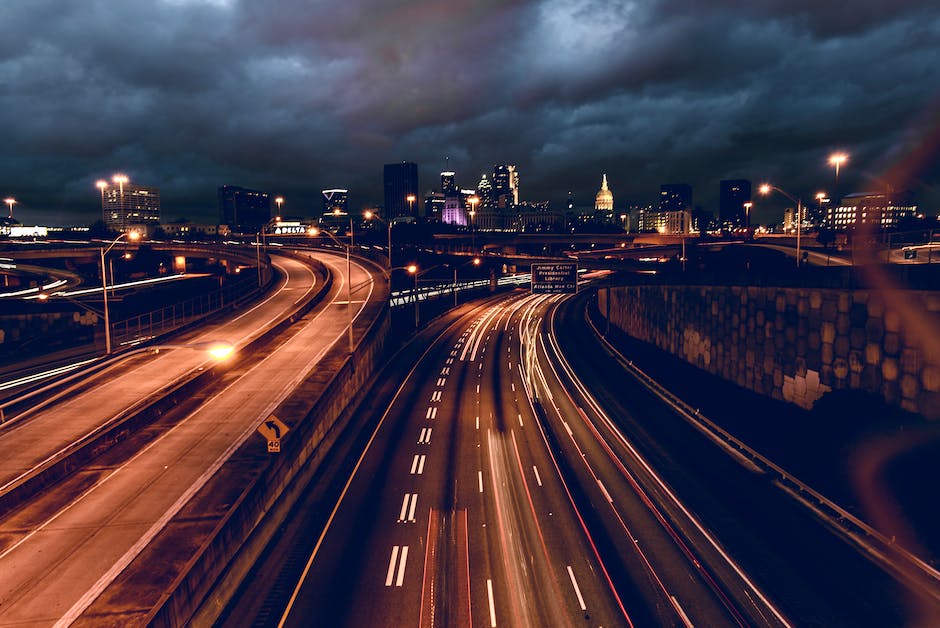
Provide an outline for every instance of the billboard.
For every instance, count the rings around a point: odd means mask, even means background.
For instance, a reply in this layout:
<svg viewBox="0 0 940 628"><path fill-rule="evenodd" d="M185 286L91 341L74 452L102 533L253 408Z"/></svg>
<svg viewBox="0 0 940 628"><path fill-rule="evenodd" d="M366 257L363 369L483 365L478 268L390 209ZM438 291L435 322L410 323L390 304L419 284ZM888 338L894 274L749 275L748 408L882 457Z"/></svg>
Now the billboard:
<svg viewBox="0 0 940 628"><path fill-rule="evenodd" d="M552 294L573 294L577 292L577 264L573 262L561 262L557 263L532 263L531 268L531 293Z"/></svg>

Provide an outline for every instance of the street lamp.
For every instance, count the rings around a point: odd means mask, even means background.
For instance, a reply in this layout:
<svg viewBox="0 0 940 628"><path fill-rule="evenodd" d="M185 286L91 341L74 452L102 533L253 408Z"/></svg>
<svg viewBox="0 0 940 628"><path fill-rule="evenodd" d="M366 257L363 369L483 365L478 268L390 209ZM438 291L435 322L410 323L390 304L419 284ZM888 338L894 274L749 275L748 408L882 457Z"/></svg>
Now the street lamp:
<svg viewBox="0 0 940 628"><path fill-rule="evenodd" d="M392 267L392 221L383 219L378 215L370 210L366 210L364 214L365 219L370 220L374 218L386 224L388 233L388 249L387 247L388 254L387 256L389 271ZM390 274L389 276L389 282L390 280ZM413 198L412 194L411 198Z"/></svg>
<svg viewBox="0 0 940 628"><path fill-rule="evenodd" d="M9 207L9 217L12 221L13 215L13 205L17 202L15 198L11 197L8 197L3 200Z"/></svg>
<svg viewBox="0 0 940 628"><path fill-rule="evenodd" d="M750 201L742 203L746 213L746 217L745 228L749 230L749 212L752 206L753 206L753 202Z"/></svg>
<svg viewBox="0 0 940 628"><path fill-rule="evenodd" d="M415 306L415 327L417 330L419 323L419 307L417 293L418 295L418 268L416 264L411 264L405 267L408 273L412 274L414 277L414 287L413 294Z"/></svg>
<svg viewBox="0 0 940 628"><path fill-rule="evenodd" d="M624 231L626 232L628 231L627 226L627 222L628 215L626 214L621 214L620 217Z"/></svg>
<svg viewBox="0 0 940 628"><path fill-rule="evenodd" d="M828 160L829 165L834 166L835 172L836 182L838 182L839 171L841 166L847 162L848 158L848 154L839 152L841 153L835 153L830 156Z"/></svg>
<svg viewBox="0 0 940 628"><path fill-rule="evenodd" d="M470 203L471 209L469 213L470 220L471 234L471 246L473 251L476 252L475 243L475 232L474 217L476 212L475 209L480 200L478 196L470 196L467 201Z"/></svg>
<svg viewBox="0 0 940 628"><path fill-rule="evenodd" d="M765 183L760 186L759 190L761 194L767 196L773 189L797 204L796 229L797 236L796 243L796 264L799 269L801 262L800 236L801 234L801 226L803 210L800 198L795 198L791 195L778 187Z"/></svg>
<svg viewBox="0 0 940 628"><path fill-rule="evenodd" d="M102 215L104 215L105 197L104 199L105 191L108 186L108 182L102 179L97 180L95 185L100 190L101 199Z"/></svg>
<svg viewBox="0 0 940 628"><path fill-rule="evenodd" d="M453 272L453 293L454 307L457 307L457 275L458 269L465 265L472 264L475 266L479 266L481 263L481 259L477 257L469 261L458 265L454 265Z"/></svg>
<svg viewBox="0 0 940 628"><path fill-rule="evenodd" d="M312 236L317 236L321 233L324 233L345 249L346 257L347 279L346 279L348 335L348 345L350 356L353 352L353 328L352 313L351 290L352 277L351 274L351 264L350 253L352 238L350 238L350 244L343 243L339 240L328 230L321 230L315 227L311 227L307 233ZM334 209L334 214L338 211Z"/></svg>
<svg viewBox="0 0 940 628"><path fill-rule="evenodd" d="M413 206L416 200L416 195L412 194L406 195L406 200L409 204L409 215L414 218L414 213Z"/></svg>
<svg viewBox="0 0 940 628"><path fill-rule="evenodd" d="M104 324L105 328L106 356L112 354L112 344L109 311L106 264L105 259L108 252L122 239L126 237L128 240L133 241L140 239L140 233L136 231L120 233L110 244L107 248L102 247L99 249L100 253L103 296Z"/></svg>
<svg viewBox="0 0 940 628"><path fill-rule="evenodd" d="M826 192L821 191L816 194L815 198L818 202L818 226L823 224L824 220L823 212L822 208L822 204L826 198Z"/></svg>
<svg viewBox="0 0 940 628"><path fill-rule="evenodd" d="M279 196L274 199L277 206L277 213L279 217L281 213L281 207L284 201L284 197Z"/></svg>
<svg viewBox="0 0 940 628"><path fill-rule="evenodd" d="M123 231L126 226L126 221L127 213L124 200L123 185L129 181L129 178L123 174L119 173L112 176L112 181L119 185L120 210L121 228Z"/></svg>

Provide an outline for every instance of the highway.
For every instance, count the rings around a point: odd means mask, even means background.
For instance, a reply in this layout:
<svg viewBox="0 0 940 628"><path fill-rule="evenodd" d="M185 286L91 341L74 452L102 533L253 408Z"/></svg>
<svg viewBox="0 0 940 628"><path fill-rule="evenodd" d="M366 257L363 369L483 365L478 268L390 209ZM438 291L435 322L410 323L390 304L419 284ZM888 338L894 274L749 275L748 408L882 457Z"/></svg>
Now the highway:
<svg viewBox="0 0 940 628"><path fill-rule="evenodd" d="M787 620L763 592L714 548L708 553L690 549L685 538L702 536L702 532L676 531L643 485L649 478L629 470L597 432L582 406L568 395L553 367L540 329L556 298L516 292L501 300L466 309L434 338L383 415L308 558L281 623L288 626L511 625L788 625ZM702 555L719 564L717 569L701 564Z"/></svg>
<svg viewBox="0 0 940 628"><path fill-rule="evenodd" d="M171 528L176 517L185 510L222 467L270 413L308 375L331 345L346 341L347 315L357 316L369 299L383 298L384 282L373 282L371 269L355 262L349 279L344 261L334 254L311 253L328 266L335 279L326 298L278 341L261 352L240 357L232 368L223 366L213 385L151 425L132 427L113 443L96 444L97 451L71 462L80 445L137 410L144 399L160 397L180 381L212 367L203 351L182 348L118 358L109 369L73 386L0 427L0 506L0 625L67 625L75 620L98 625L105 619L121 623L148 610L188 559L191 545L198 542L198 529L186 528L155 565L147 546ZM305 262L283 256L273 258L284 279L265 301L231 318L173 342L178 345L226 340L239 349L292 313L318 289L320 280ZM63 479L35 491L27 485L62 459L70 471ZM225 508L209 498L200 514L210 526ZM354 293L351 313L347 312L345 281L361 287ZM150 556L144 565L139 557Z"/></svg>

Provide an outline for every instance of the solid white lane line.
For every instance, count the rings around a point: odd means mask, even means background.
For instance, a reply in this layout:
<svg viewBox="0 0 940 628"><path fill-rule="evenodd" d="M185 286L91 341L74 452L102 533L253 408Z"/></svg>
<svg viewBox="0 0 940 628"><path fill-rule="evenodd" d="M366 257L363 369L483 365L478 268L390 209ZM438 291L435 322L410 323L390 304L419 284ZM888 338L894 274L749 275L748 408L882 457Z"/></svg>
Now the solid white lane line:
<svg viewBox="0 0 940 628"><path fill-rule="evenodd" d="M395 545L392 549L387 575L385 583L385 586L391 586L393 579L394 575L394 571L399 550L399 546Z"/></svg>
<svg viewBox="0 0 940 628"><path fill-rule="evenodd" d="M478 471L479 491L481 493L483 493L483 482L482 471Z"/></svg>
<svg viewBox="0 0 940 628"><path fill-rule="evenodd" d="M571 566L567 566L567 570L571 580L572 584L577 596L581 610L586 611L586 606Z"/></svg>
<svg viewBox="0 0 940 628"><path fill-rule="evenodd" d="M411 494L405 492L403 499L401 510L398 520L398 523L404 522L407 511Z"/></svg>
<svg viewBox="0 0 940 628"><path fill-rule="evenodd" d="M414 475L416 472L419 462L420 458L418 454L415 454L412 465L410 470L410 474Z"/></svg>
<svg viewBox="0 0 940 628"><path fill-rule="evenodd" d="M425 463L426 456L425 455L421 455L420 457L418 471L417 469L417 474L419 475L423 474L423 471Z"/></svg>
<svg viewBox="0 0 940 628"><path fill-rule="evenodd" d="M684 626L689 628L693 628L694 625L674 595L669 595L675 609L679 615L683 622Z"/></svg>
<svg viewBox="0 0 940 628"><path fill-rule="evenodd" d="M490 624L491 628L497 627L495 611L495 606L493 594L492 581L491 579L487 579L487 587L489 604L490 618Z"/></svg>
<svg viewBox="0 0 940 628"><path fill-rule="evenodd" d="M533 467L534 472L537 482L540 487L542 486L542 482L537 468L534 464Z"/></svg>
<svg viewBox="0 0 940 628"><path fill-rule="evenodd" d="M408 551L408 546L402 546L401 559L399 564L398 573L395 585L397 587L401 587L403 583L404 573L407 559Z"/></svg>

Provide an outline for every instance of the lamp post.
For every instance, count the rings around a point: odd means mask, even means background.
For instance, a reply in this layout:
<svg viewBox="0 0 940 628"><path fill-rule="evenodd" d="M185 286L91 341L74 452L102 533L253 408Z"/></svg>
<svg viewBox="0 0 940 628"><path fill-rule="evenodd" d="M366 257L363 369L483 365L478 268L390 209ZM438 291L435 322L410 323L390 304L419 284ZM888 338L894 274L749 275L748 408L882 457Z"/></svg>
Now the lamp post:
<svg viewBox="0 0 940 628"><path fill-rule="evenodd" d="M13 215L13 205L17 202L15 198L11 197L8 197L3 200L9 207L9 217L12 221Z"/></svg>
<svg viewBox="0 0 940 628"><path fill-rule="evenodd" d="M391 270L392 266L392 221L383 219L378 215L370 210L367 210L364 214L364 216L367 220L376 219L386 224L388 233L387 244L387 259L389 271ZM389 276L389 282L390 280L390 274Z"/></svg>
<svg viewBox="0 0 940 628"><path fill-rule="evenodd" d="M100 190L101 202L102 216L104 219L105 195L105 191L108 186L108 182L102 179L96 181L96 187Z"/></svg>
<svg viewBox="0 0 940 628"><path fill-rule="evenodd" d="M476 213L475 209L480 200L478 196L469 196L468 202L470 203L471 209L469 213L470 220L471 234L471 246L474 253L476 252L475 243L475 231L474 218Z"/></svg>
<svg viewBox="0 0 940 628"><path fill-rule="evenodd" d="M801 264L801 251L800 244L801 226L803 210L800 198L795 198L791 195L778 187L765 183L760 186L759 190L762 195L768 195L773 189L797 204L796 229L797 236L796 243L796 266L799 268Z"/></svg>
<svg viewBox="0 0 940 628"><path fill-rule="evenodd" d="M352 313L351 290L352 277L351 276L351 264L350 253L352 237L349 244L344 243L339 240L328 230L322 231L315 227L308 230L308 234L314 236L324 233L345 249L346 255L346 267L347 271L346 288L347 299L346 303L347 307L348 339L348 350L351 355L353 352L353 326Z"/></svg>
<svg viewBox="0 0 940 628"><path fill-rule="evenodd" d="M834 166L835 170L836 183L838 183L838 179L840 167L848 161L848 155L840 152L841 153L835 153L830 156L828 160L829 165Z"/></svg>
<svg viewBox="0 0 940 628"><path fill-rule="evenodd" d="M459 265L455 265L453 269L453 297L454 307L457 307L457 274L459 268L465 265L472 264L476 266L479 266L481 262L480 258L477 257L468 262Z"/></svg>
<svg viewBox="0 0 940 628"><path fill-rule="evenodd" d="M119 185L120 226L122 231L124 231L126 227L126 223L127 213L124 200L123 185L129 181L129 179L126 175L118 173L112 176L112 181Z"/></svg>
<svg viewBox="0 0 940 628"><path fill-rule="evenodd" d="M415 328L417 329L419 322L419 307L417 293L418 295L418 267L414 263L406 267L406 270L414 276L414 285L413 294L415 306Z"/></svg>
<svg viewBox="0 0 940 628"><path fill-rule="evenodd" d="M277 206L277 213L280 217L281 213L281 207L284 201L284 197L279 196L274 199Z"/></svg>
<svg viewBox="0 0 940 628"><path fill-rule="evenodd" d="M620 217L622 223L622 227L625 233L628 231L627 225L627 221L628 215L626 214L621 214Z"/></svg>
<svg viewBox="0 0 940 628"><path fill-rule="evenodd" d="M746 218L745 225L745 229L749 229L750 224L749 221L749 212L754 203L750 201L742 203L745 210Z"/></svg>
<svg viewBox="0 0 940 628"><path fill-rule="evenodd" d="M416 201L416 195L412 194L408 194L406 197L406 201L408 202L409 206L409 215L413 218L415 218L413 206Z"/></svg>
<svg viewBox="0 0 940 628"><path fill-rule="evenodd" d="M103 304L105 333L106 355L112 354L112 344L109 314L108 289L107 282L107 269L105 260L108 252L122 239L126 237L128 240L135 241L140 238L140 234L135 231L120 233L110 244L107 248L103 247L99 248L100 254L102 280Z"/></svg>

